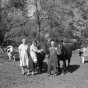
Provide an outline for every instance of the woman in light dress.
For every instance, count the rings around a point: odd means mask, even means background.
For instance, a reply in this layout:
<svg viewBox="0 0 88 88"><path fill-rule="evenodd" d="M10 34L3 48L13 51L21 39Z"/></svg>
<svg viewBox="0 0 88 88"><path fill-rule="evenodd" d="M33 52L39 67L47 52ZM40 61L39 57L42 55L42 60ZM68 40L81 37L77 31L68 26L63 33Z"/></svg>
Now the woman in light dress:
<svg viewBox="0 0 88 88"><path fill-rule="evenodd" d="M20 63L21 68L22 72L22 74L25 74L25 68L27 67L28 69L29 64L29 60L27 51L28 47L28 45L26 43L26 39L22 39L22 44L20 44L19 48L18 46L19 51ZM28 72L29 74L29 69Z"/></svg>

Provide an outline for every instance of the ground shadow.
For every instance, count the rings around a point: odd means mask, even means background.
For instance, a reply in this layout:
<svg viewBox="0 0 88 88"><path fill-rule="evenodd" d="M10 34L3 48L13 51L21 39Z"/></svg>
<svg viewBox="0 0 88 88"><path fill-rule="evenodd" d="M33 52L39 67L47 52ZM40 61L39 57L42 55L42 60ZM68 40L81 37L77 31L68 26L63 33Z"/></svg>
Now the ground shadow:
<svg viewBox="0 0 88 88"><path fill-rule="evenodd" d="M79 69L80 65L70 65L68 69L67 67L67 72L73 73L74 72L78 69ZM47 69L48 67L46 62L43 62L42 73L40 74L45 73L47 72ZM62 70L57 71L59 72L60 75L62 73L60 71Z"/></svg>
<svg viewBox="0 0 88 88"><path fill-rule="evenodd" d="M47 71L47 67L48 69L47 64L48 63L44 62L42 64L42 69L43 70L39 71L39 66L37 69L37 73L35 73L35 75L40 74L46 73Z"/></svg>
<svg viewBox="0 0 88 88"><path fill-rule="evenodd" d="M85 62L85 64L88 63L88 60L85 60L84 64Z"/></svg>
<svg viewBox="0 0 88 88"><path fill-rule="evenodd" d="M67 68L68 72L72 73L76 71L78 68L79 70L80 65L70 65L68 69Z"/></svg>

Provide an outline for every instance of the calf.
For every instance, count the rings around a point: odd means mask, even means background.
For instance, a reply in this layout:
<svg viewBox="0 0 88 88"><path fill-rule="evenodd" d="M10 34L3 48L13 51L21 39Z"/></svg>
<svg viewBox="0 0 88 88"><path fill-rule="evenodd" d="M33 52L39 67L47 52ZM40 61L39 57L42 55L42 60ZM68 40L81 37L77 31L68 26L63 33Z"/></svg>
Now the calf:
<svg viewBox="0 0 88 88"><path fill-rule="evenodd" d="M6 48L8 59L9 57L9 61L11 61L13 59L15 62L15 57L14 53L13 46L9 45L11 46L7 46L7 50Z"/></svg>

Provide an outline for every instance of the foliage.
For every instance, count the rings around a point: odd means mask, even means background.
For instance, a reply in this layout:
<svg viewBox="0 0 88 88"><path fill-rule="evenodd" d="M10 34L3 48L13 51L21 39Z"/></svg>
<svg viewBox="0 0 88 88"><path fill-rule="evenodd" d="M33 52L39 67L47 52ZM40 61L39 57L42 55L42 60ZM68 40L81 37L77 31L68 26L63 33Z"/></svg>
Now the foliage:
<svg viewBox="0 0 88 88"><path fill-rule="evenodd" d="M47 39L50 38L58 39L69 38L87 38L88 36L88 2L87 0L38 0L40 6L38 7L40 8L37 15L40 17L37 20L36 17L37 17L35 13L35 19L31 19L28 17L27 16L27 5L28 7L30 3L26 3L32 1L30 0L8 0L8 4L5 4L4 8L0 7L0 34L2 34L2 38L1 36L0 40L2 43L4 39L5 40L11 39L18 43L20 43L21 38L26 37L28 40L29 41L33 40L35 38L39 39L40 36L40 40L44 40L45 39L47 34L48 34ZM39 20L40 24L38 22ZM40 27L40 31L39 29Z"/></svg>

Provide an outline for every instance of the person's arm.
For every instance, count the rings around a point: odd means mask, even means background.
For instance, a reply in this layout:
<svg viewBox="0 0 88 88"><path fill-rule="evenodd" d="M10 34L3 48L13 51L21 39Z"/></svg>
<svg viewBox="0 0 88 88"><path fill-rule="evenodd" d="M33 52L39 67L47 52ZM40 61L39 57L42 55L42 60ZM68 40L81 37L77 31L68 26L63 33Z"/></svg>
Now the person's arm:
<svg viewBox="0 0 88 88"><path fill-rule="evenodd" d="M31 47L32 51L39 53L43 50L42 49L40 50L36 47Z"/></svg>

